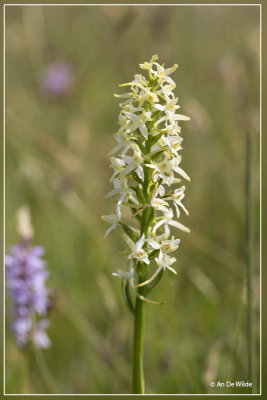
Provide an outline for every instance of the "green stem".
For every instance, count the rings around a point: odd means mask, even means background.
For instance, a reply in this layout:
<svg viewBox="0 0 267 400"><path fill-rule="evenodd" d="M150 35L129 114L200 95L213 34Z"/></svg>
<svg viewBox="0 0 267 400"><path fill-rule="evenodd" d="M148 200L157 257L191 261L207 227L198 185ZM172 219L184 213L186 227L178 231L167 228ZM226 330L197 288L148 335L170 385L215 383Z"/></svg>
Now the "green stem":
<svg viewBox="0 0 267 400"><path fill-rule="evenodd" d="M252 394L257 392L255 377L254 364L254 316L253 293L253 209L252 186L252 142L251 133L247 131L246 144L247 149L246 156L246 224L247 258L247 329L248 351L248 376L249 380L252 384Z"/></svg>
<svg viewBox="0 0 267 400"><path fill-rule="evenodd" d="M144 374L143 367L143 362L144 340L144 324L145 302L136 297L135 311L134 316L134 331L133 354L133 394L144 394L145 390ZM139 288L139 293L143 294L143 288ZM139 279L139 284L145 279Z"/></svg>
<svg viewBox="0 0 267 400"><path fill-rule="evenodd" d="M145 302L141 300L137 295L136 298L134 313L134 326L133 349L133 375L132 380L133 390L133 394L145 394L145 383L143 365L144 341L145 306ZM150 222L148 216L149 209L145 209L142 214L142 217L140 225L140 230L141 234L144 233L146 239L147 237L148 239L149 225ZM142 189L146 202L149 202L149 198L148 191L149 179L151 172L149 168L145 166L144 169L144 181L142 187ZM137 265L138 283L146 281L148 277L147 270L147 266L143 263L138 263L141 268L138 272L138 267ZM138 294L144 296L146 291L146 287L138 287ZM143 248L146 249L148 243L145 243Z"/></svg>

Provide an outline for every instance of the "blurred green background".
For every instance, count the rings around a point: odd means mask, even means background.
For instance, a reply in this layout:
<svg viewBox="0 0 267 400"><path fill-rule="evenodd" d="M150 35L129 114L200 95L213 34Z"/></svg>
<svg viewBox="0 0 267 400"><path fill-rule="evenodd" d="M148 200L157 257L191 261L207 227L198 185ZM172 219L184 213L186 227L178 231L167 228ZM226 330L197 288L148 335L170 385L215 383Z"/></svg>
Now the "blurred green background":
<svg viewBox="0 0 267 400"><path fill-rule="evenodd" d="M118 101L112 94L120 92L116 85L130 80L139 71L138 64L156 55L168 66L178 63L180 67L173 75L182 113L191 116L191 121L183 125L183 167L191 177L191 183L187 184L185 204L191 215L180 220L193 231L190 235L180 233L181 244L177 254L177 277L166 273L161 283L153 293L153 298L167 302L161 307L149 305L147 309L145 347L145 371L148 393L243 393L242 389L210 388L209 381L247 380L245 191L246 131L250 131L253 137L253 186L255 233L254 249L255 341L257 378L259 373L259 92L259 7L170 7L120 6L56 7L6 6L6 248L18 240L15 228L15 213L22 204L29 205L35 230L34 243L46 247L46 258L50 272L49 285L53 290L53 306L50 313L51 325L48 331L53 345L42 354L60 393L131 393L132 317L126 308L120 290L120 281L110 275L119 267L126 268L127 261L114 254L124 248L119 229L103 240L107 226L101 219L101 214L108 214L113 207L112 199L104 200L104 195L111 189L108 153L114 144L113 133L117 131ZM34 356L30 351L28 385L25 381L24 355L18 349L9 328L9 315L7 311L6 332L6 393L49 393L52 389L45 381ZM48 69L63 61L69 68L69 88L56 94L40 86Z"/></svg>

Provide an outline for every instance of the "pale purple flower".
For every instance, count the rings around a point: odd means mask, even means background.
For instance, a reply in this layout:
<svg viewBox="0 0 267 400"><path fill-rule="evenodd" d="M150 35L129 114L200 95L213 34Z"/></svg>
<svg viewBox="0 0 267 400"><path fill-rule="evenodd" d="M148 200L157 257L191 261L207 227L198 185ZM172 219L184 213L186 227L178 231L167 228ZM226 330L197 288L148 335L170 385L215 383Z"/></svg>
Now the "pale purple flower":
<svg viewBox="0 0 267 400"><path fill-rule="evenodd" d="M72 87L73 86L74 76L73 70L70 65L66 62L61 61L57 61L52 64L44 70L39 83L41 92L43 96L50 98L58 98L63 97L68 94Z"/></svg>
<svg viewBox="0 0 267 400"><path fill-rule="evenodd" d="M23 240L20 244L12 246L10 250L10 254L5 256L5 262L7 269L7 286L12 304L12 314L13 318L12 327L17 342L19 346L25 346L28 342L32 340L36 346L44 348L49 347L50 341L46 333L46 329L50 322L46 318L47 312L49 305L48 290L46 287L46 280L49 274L47 270L45 261L41 258L44 253L43 247L30 245L31 240Z"/></svg>

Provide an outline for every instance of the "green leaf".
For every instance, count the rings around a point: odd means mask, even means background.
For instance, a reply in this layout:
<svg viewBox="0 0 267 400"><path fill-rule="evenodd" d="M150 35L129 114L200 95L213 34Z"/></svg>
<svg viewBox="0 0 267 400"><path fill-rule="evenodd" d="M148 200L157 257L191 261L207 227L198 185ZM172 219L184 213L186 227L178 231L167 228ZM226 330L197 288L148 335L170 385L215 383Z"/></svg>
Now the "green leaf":
<svg viewBox="0 0 267 400"><path fill-rule="evenodd" d="M151 156L151 159L154 161L158 159L164 152L164 150L161 150L157 152Z"/></svg>
<svg viewBox="0 0 267 400"><path fill-rule="evenodd" d="M141 189L139 186L136 186L135 190L137 197L137 198L141 204L145 204L146 202L145 198Z"/></svg>
<svg viewBox="0 0 267 400"><path fill-rule="evenodd" d="M141 280L141 281L139 279L139 284L142 280L145 280L146 274L147 276L147 271L148 267L147 264L146 264L142 262L138 261L136 265L136 271L139 277L143 278L145 278ZM139 291L142 292L146 289L144 288L140 288Z"/></svg>
<svg viewBox="0 0 267 400"><path fill-rule="evenodd" d="M149 227L152 223L155 217L155 211L153 207L148 207L146 208L145 208L142 215L141 228L141 235L147 231Z"/></svg>
<svg viewBox="0 0 267 400"><path fill-rule="evenodd" d="M138 239L138 237L131 228L122 222L119 222L119 223L122 227L124 231L130 238L132 240L136 243Z"/></svg>
<svg viewBox="0 0 267 400"><path fill-rule="evenodd" d="M147 112L148 111L151 109L151 106L149 102L145 101L143 105L143 106Z"/></svg>
<svg viewBox="0 0 267 400"><path fill-rule="evenodd" d="M141 215L137 214L133 217L140 223L141 223L142 217Z"/></svg>
<svg viewBox="0 0 267 400"><path fill-rule="evenodd" d="M164 133L165 132L160 132L160 133L156 135L149 138L147 142L150 148L151 146L152 148L152 144L153 145L158 142L158 141Z"/></svg>
<svg viewBox="0 0 267 400"><path fill-rule="evenodd" d="M150 178L152 173L152 169L146 166L144 168L144 175L143 192L146 199L147 197L147 189L150 182ZM150 160L149 161L150 163Z"/></svg>
<svg viewBox="0 0 267 400"><path fill-rule="evenodd" d="M171 196L173 193L174 192L170 191L169 192L162 196L161 195L161 199L163 199Z"/></svg>
<svg viewBox="0 0 267 400"><path fill-rule="evenodd" d="M154 280L147 285L147 293L149 293L160 281L164 273L164 269L162 269L155 278Z"/></svg>
<svg viewBox="0 0 267 400"><path fill-rule="evenodd" d="M131 174L136 182L140 184L142 184L143 183L141 179L140 179L135 171L131 171Z"/></svg>
<svg viewBox="0 0 267 400"><path fill-rule="evenodd" d="M147 223L147 218L148 208L145 208L142 214L141 227L140 225L141 235L145 232L147 224L146 221Z"/></svg>
<svg viewBox="0 0 267 400"><path fill-rule="evenodd" d="M156 249L152 251L151 251L148 256L149 260L151 260L158 256L158 255L160 251L160 249Z"/></svg>
<svg viewBox="0 0 267 400"><path fill-rule="evenodd" d="M158 110L154 112L152 116L152 122L154 123L157 118L161 113L162 115L162 111L160 110Z"/></svg>
<svg viewBox="0 0 267 400"><path fill-rule="evenodd" d="M130 290L129 281L126 281L126 283L124 286L124 282L125 282L122 278L121 287L122 291L125 302L129 310L133 315L135 311L135 309L133 303L132 296L131 298Z"/></svg>
<svg viewBox="0 0 267 400"><path fill-rule="evenodd" d="M155 209L153 207L149 207L147 216L146 227L149 227L152 223L155 217Z"/></svg>
<svg viewBox="0 0 267 400"><path fill-rule="evenodd" d="M148 193L151 194L152 194L157 185L157 184L150 182L148 189Z"/></svg>
<svg viewBox="0 0 267 400"><path fill-rule="evenodd" d="M131 140L133 141L138 145L142 153L145 155L147 154L147 150L146 149L142 143L140 139L133 139L135 140ZM142 137L142 135L139 129L137 129L138 134L139 132L140 137Z"/></svg>

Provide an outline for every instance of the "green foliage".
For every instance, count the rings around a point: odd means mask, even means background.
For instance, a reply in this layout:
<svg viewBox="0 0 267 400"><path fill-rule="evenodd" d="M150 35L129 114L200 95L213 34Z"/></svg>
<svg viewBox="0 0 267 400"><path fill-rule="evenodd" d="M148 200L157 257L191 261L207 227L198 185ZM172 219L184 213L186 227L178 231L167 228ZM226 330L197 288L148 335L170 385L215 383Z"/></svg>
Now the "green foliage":
<svg viewBox="0 0 267 400"><path fill-rule="evenodd" d="M137 236L131 228L127 225L121 222L118 224L120 224L125 232L130 238L131 239L133 240L131 241L137 242L138 238Z"/></svg>
<svg viewBox="0 0 267 400"><path fill-rule="evenodd" d="M156 277L151 283L149 283L146 290L147 294L153 289L156 287L156 286L160 281L163 276L164 272L163 268Z"/></svg>
<svg viewBox="0 0 267 400"><path fill-rule="evenodd" d="M121 287L124 299L127 306L131 313L134 313L134 306L130 291L129 281L126 281L126 283L123 279L121 282Z"/></svg>

